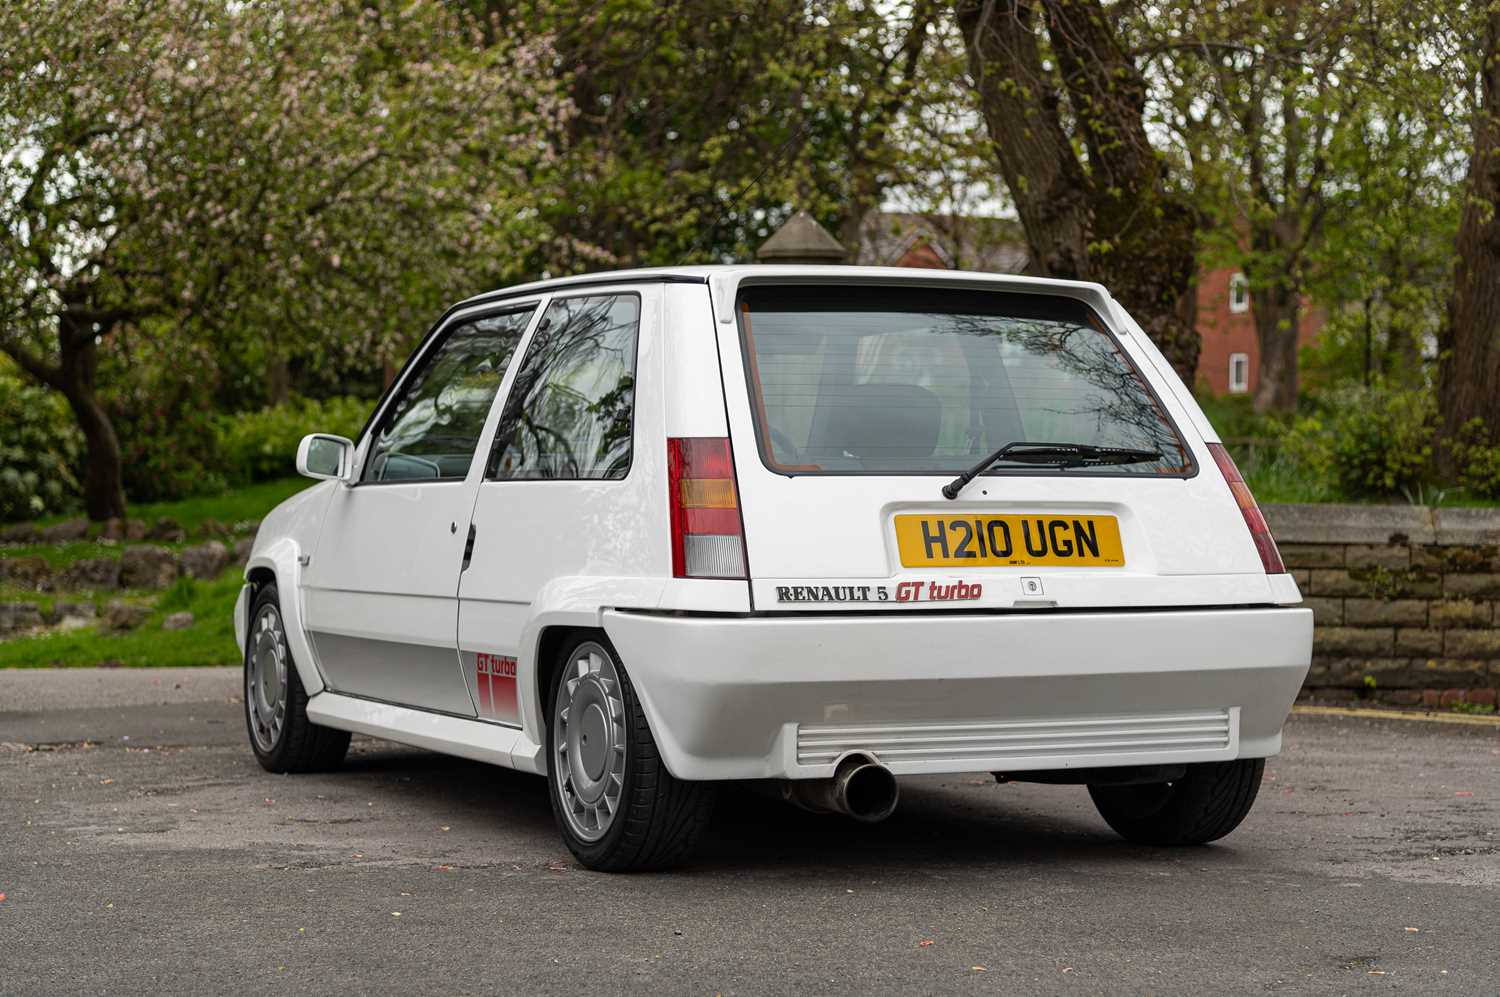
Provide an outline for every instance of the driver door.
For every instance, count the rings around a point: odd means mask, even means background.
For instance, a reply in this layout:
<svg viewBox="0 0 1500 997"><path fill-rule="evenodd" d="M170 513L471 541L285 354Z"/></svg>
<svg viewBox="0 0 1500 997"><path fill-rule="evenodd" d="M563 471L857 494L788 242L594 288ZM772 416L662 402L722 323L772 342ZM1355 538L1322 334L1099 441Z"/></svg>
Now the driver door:
<svg viewBox="0 0 1500 997"><path fill-rule="evenodd" d="M315 550L303 573L304 617L328 687L339 693L464 716L477 713L459 667L456 642L458 585L476 492L483 473L480 443L493 433L492 409L518 346L538 309L535 301L457 315L432 338L404 374L361 446L362 459L356 483L335 489Z"/></svg>

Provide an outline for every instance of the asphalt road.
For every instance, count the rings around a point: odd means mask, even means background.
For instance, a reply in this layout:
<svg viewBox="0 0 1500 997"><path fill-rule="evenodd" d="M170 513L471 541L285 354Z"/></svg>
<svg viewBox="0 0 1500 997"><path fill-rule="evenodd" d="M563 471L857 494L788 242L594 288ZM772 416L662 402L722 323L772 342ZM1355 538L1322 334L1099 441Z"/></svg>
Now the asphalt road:
<svg viewBox="0 0 1500 997"><path fill-rule="evenodd" d="M870 829L797 812L740 789L723 793L712 837L692 868L666 875L605 876L580 869L556 837L541 780L370 739L360 739L338 774L279 778L260 771L245 745L233 672L0 673L0 994L397 993L611 994L1002 993L1087 994L1500 993L1500 727L1296 716L1247 824L1218 846L1159 852L1115 840L1078 788L996 784L978 777L909 779L896 817Z"/></svg>

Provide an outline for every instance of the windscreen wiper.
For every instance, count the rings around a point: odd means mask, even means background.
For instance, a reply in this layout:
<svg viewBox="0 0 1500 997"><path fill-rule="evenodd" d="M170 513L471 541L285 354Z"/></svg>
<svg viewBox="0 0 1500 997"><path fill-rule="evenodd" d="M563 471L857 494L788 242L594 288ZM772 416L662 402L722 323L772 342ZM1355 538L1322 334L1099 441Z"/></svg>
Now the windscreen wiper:
<svg viewBox="0 0 1500 997"><path fill-rule="evenodd" d="M1084 466L1119 465L1146 462L1162 459L1163 454L1157 451L1127 448L1101 447L1087 444L1011 442L995 451L943 487L942 494L950 500L954 500L967 484L994 464L1004 460L1026 464L1057 466L1064 469Z"/></svg>

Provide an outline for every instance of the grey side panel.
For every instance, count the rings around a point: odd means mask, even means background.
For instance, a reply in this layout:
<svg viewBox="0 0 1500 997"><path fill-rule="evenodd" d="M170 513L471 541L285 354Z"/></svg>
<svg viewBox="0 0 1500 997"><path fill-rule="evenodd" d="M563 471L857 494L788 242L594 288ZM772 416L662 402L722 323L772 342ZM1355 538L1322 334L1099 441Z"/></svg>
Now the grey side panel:
<svg viewBox="0 0 1500 997"><path fill-rule="evenodd" d="M393 642L310 631L309 635L331 689L338 692L468 717L475 716L474 706L460 670L455 648Z"/></svg>

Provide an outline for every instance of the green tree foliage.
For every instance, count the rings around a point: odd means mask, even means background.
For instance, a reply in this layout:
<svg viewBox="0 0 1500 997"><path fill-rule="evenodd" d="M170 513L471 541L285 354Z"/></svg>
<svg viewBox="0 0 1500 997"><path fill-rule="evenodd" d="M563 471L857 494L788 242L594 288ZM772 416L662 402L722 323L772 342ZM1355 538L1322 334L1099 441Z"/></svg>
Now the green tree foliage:
<svg viewBox="0 0 1500 997"><path fill-rule="evenodd" d="M465 7L480 24L490 19L553 39L555 80L576 113L553 119L545 141L559 153L548 187L533 189L533 206L553 236L530 259L534 270L561 273L610 267L746 260L793 210L808 209L854 248L860 220L892 186L922 182L929 142L912 111L956 96L927 68L936 50L936 0L889 4L866 0L615 0L584 6L570 0L474 0Z"/></svg>
<svg viewBox="0 0 1500 997"><path fill-rule="evenodd" d="M100 343L128 331L149 336L154 319L190 328L197 337L262 335L282 355L389 354L440 305L525 257L544 232L528 195L555 159L544 138L570 116L567 103L552 96L550 47L542 34L516 44L496 34L487 39L435 3L231 3L226 0L18 0L0 6L0 346L29 376L66 397L88 445L84 497L91 517L120 516L124 508L120 442L99 393Z"/></svg>
<svg viewBox="0 0 1500 997"><path fill-rule="evenodd" d="M1422 339L1432 334L1446 251L1456 220L1452 207L1454 123L1465 98L1447 52L1449 5L1435 0L1320 0L1290 4L1186 1L1143 10L1138 32L1162 95L1161 117L1191 175L1201 213L1205 257L1247 274L1260 351L1256 409L1290 412L1298 398L1298 345L1307 293L1334 313L1334 339L1349 340L1351 325L1372 342L1371 370L1415 363ZM1338 314L1351 305L1360 315Z"/></svg>

